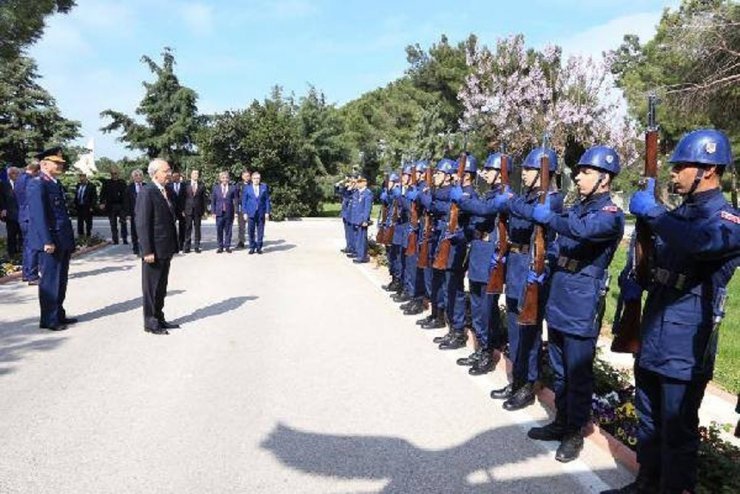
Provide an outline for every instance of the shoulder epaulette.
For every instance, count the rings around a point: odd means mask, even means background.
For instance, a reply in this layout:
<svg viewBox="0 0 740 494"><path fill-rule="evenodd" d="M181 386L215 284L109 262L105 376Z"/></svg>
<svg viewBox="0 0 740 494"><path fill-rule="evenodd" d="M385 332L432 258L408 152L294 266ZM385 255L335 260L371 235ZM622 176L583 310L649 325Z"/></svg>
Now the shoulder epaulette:
<svg viewBox="0 0 740 494"><path fill-rule="evenodd" d="M734 214L727 211L721 211L720 213L720 217L725 220L729 221L736 224L740 224L740 217Z"/></svg>

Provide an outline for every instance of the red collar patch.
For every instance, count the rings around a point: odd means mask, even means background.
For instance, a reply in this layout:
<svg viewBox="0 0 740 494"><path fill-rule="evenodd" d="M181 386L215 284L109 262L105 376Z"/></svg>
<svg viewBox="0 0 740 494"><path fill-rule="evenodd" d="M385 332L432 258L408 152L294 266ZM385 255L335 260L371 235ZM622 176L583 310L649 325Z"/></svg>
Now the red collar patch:
<svg viewBox="0 0 740 494"><path fill-rule="evenodd" d="M720 217L725 220L729 221L736 224L740 224L740 217L726 211L721 211L720 213Z"/></svg>
<svg viewBox="0 0 740 494"><path fill-rule="evenodd" d="M607 205L602 208L602 211L606 211L610 212L615 213L619 212L620 210L617 206L613 205Z"/></svg>

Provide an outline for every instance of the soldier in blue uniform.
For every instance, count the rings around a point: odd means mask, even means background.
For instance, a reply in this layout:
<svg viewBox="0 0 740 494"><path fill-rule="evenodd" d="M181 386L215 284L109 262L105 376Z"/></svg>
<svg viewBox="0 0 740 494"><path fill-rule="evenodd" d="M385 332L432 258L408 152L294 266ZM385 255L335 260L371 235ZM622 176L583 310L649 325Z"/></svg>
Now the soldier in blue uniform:
<svg viewBox="0 0 740 494"><path fill-rule="evenodd" d="M580 158L575 178L580 200L574 206L559 214L553 212L548 203L536 205L532 211L532 219L557 234L556 247L557 255L556 262L549 264L550 278L545 314L548 325L548 357L554 376L553 388L555 393L556 416L553 422L545 426L529 429L528 436L533 439L547 441L562 441L555 455L558 461L568 462L577 458L583 446L582 428L589 423L593 390L593 363L597 340L601 327L602 310L608 284L608 267L624 234L624 214L612 201L610 192L611 182L620 170L619 158L614 149L606 146L596 146L587 150Z"/></svg>
<svg viewBox="0 0 740 494"><path fill-rule="evenodd" d="M412 300L402 305L401 309L405 315L415 315L424 312L425 306L424 299L428 297L424 276L424 269L418 268L419 250L422 240L424 229L424 220L423 207L418 201L419 192L428 186L423 178L429 163L424 160L419 160L413 166L412 173L416 173L416 185L408 187L404 196L404 208L408 210L410 216L412 207L416 206L418 222L415 231L417 242L416 249L407 255L406 262L406 289ZM408 242L409 236L412 232L413 225L409 223L406 241Z"/></svg>
<svg viewBox="0 0 740 494"><path fill-rule="evenodd" d="M447 292L446 301L446 311L448 315L449 333L439 342L439 349L444 350L460 349L466 345L467 335L465 331L466 315L466 295L464 285L465 273L467 269L467 260L468 240L465 234L470 216L464 212L460 212L458 216L458 229L454 232L445 231L445 237L450 240L451 247L445 272ZM453 197L456 192L460 192L477 200L477 194L473 186L477 172L477 159L472 155L468 153L464 167L463 182L447 189L447 197L451 206ZM453 174L457 171L459 164L459 159L452 171Z"/></svg>
<svg viewBox="0 0 740 494"><path fill-rule="evenodd" d="M545 299L545 278L536 279L530 268L532 239L535 225L532 219L532 211L539 199L539 193L541 158L546 155L549 159L549 172L552 178L557 169L557 156L554 149L539 147L530 152L522 164L522 177L523 195L513 197L509 194L502 194L496 198L496 206L509 213L509 234L510 244L506 259L506 298L509 351L513 366L512 382L507 387L491 391L491 397L495 399L505 399L503 406L505 410L518 410L534 403L535 397L534 383L539 379L540 367L542 320L543 309L539 309L540 319L535 325L520 325L518 321L520 306L528 283L536 283L540 285L539 299L541 306ZM558 214L562 210L563 196L554 189L554 181L550 180L551 189L548 193L551 209ZM548 252L554 240L554 232L547 230Z"/></svg>
<svg viewBox="0 0 740 494"><path fill-rule="evenodd" d="M414 167L413 163L405 163L401 171L400 183L396 190L396 200L397 213L392 244L397 247L398 253L397 262L397 275L400 283L396 292L392 297L393 301L399 303L411 302L413 294L408 289L409 284L407 268L407 261L406 250L408 243L410 212L410 203L405 197L408 192Z"/></svg>
<svg viewBox="0 0 740 494"><path fill-rule="evenodd" d="M343 222L343 226L345 238L345 247L340 251L346 254L352 252L354 248L354 243L352 240L352 227L349 221L351 199L354 188L354 181L352 177L347 176L344 181L339 184L337 188L337 192L341 200L341 215Z"/></svg>
<svg viewBox="0 0 740 494"><path fill-rule="evenodd" d="M29 241L29 230L30 218L28 205L27 188L29 183L39 174L39 162L35 161L27 165L25 172L20 175L15 187L15 191L18 202L18 214L23 240L22 273L22 280L27 282L31 285L38 285L39 281L39 262L40 252L31 248L31 244Z"/></svg>
<svg viewBox="0 0 740 494"><path fill-rule="evenodd" d="M75 245L72 225L67 210L63 188L56 178L63 173L65 161L59 148L53 148L36 155L40 162L41 170L39 177L31 180L27 187L28 206L30 219L29 228L29 240L31 248L41 252L40 263L41 278L39 283L40 319L40 327L54 331L64 330L69 325L78 321L73 318L68 318L63 305L66 295L70 257Z"/></svg>
<svg viewBox="0 0 740 494"><path fill-rule="evenodd" d="M498 236L496 228L499 210L494 203L495 198L503 192L501 181L501 172L502 153L492 153L488 157L481 173L482 177L491 187L483 199L465 193L461 187L452 190L452 199L459 205L460 209L472 215L466 232L470 240L468 275L470 291L472 324L478 345L476 351L468 357L458 359L457 364L470 367L469 374L480 375L490 372L494 367L493 351L501 348L503 341L498 305L499 295L488 294L486 290L493 258L497 255ZM511 163L509 159L507 168L511 171Z"/></svg>
<svg viewBox="0 0 740 494"><path fill-rule="evenodd" d="M385 189L380 193L380 201L387 209L387 217L384 226L386 229L394 226L395 220L394 216L397 216L398 200L401 194L399 183L400 177L395 171L389 174ZM396 234L394 228L394 234L391 240L391 244L386 246L386 255L389 273L391 277L391 281L388 285L384 285L383 289L390 292L398 292L402 285L399 269L399 258L400 246L396 240Z"/></svg>
<svg viewBox="0 0 740 494"><path fill-rule="evenodd" d="M697 453L700 440L698 432L698 413L708 380L712 378L719 325L723 316L726 288L740 262L740 214L725 200L720 187L722 174L732 162L730 141L725 134L713 129L700 129L684 135L677 145L669 161L672 165L671 181L675 191L684 197L684 202L671 212L656 202L654 195L655 182L650 178L647 188L634 194L630 201L630 212L647 222L655 236L655 252L650 286L640 287L629 274L620 278L623 299L639 298L643 288L648 292L641 320L641 346L635 365L636 392L635 403L639 418L637 458L640 468L636 481L621 489L604 491L608 493L694 493L697 480Z"/></svg>
<svg viewBox="0 0 740 494"><path fill-rule="evenodd" d="M355 242L354 258L353 263L365 263L369 262L367 251L367 230L370 223L370 219L373 199L372 193L367 187L367 180L363 175L357 178L357 187L353 199L350 221L353 227Z"/></svg>

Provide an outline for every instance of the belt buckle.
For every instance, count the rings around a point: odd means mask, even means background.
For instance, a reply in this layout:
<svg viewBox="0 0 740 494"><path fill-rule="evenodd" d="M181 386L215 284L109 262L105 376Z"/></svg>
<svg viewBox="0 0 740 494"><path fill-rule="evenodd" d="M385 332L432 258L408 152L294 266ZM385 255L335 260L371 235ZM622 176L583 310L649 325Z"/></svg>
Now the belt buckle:
<svg viewBox="0 0 740 494"><path fill-rule="evenodd" d="M654 271L654 276L655 280L664 285L667 285L670 277L670 273L668 270L661 268L656 268Z"/></svg>
<svg viewBox="0 0 740 494"><path fill-rule="evenodd" d="M578 261L574 259L568 259L567 264L567 269L572 272L576 272L578 269Z"/></svg>
<svg viewBox="0 0 740 494"><path fill-rule="evenodd" d="M565 268L566 268L567 262L567 258L563 256L559 256L557 262L558 267Z"/></svg>
<svg viewBox="0 0 740 494"><path fill-rule="evenodd" d="M675 288L679 290L683 290L686 282L686 275L682 273L679 273L676 278Z"/></svg>

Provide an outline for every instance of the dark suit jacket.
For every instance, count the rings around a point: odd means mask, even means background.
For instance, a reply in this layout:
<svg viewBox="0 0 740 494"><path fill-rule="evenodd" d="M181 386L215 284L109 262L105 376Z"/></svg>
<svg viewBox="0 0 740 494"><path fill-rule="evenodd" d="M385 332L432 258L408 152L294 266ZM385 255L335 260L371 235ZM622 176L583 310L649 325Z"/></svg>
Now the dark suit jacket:
<svg viewBox="0 0 740 494"><path fill-rule="evenodd" d="M82 208L87 208L92 209L96 205L97 199L97 193L95 185L89 182L85 184L85 190L81 202L80 200L79 191L82 185L81 183L78 183L75 189L74 204L78 212Z"/></svg>
<svg viewBox="0 0 740 494"><path fill-rule="evenodd" d="M125 215L133 218L135 215L135 208L137 200L136 187L135 182L131 182L131 183L127 185L124 197L124 207ZM140 190L141 192L146 187L146 183L142 182Z"/></svg>
<svg viewBox="0 0 740 494"><path fill-rule="evenodd" d="M222 191L221 184L214 184L211 196L211 212L216 216L233 216L236 208L237 195L236 186L229 183L225 197Z"/></svg>
<svg viewBox="0 0 740 494"><path fill-rule="evenodd" d="M170 193L170 196L175 206L175 212L179 218L184 213L185 205L187 197L186 182L181 182L179 185L179 193L175 193L175 184L171 183L167 184L167 188Z"/></svg>
<svg viewBox="0 0 740 494"><path fill-rule="evenodd" d="M9 182L0 181L0 210L6 210L7 214L6 218L12 221L18 222L19 218L18 219L19 209L18 202L13 188Z"/></svg>
<svg viewBox="0 0 740 494"><path fill-rule="evenodd" d="M260 183L259 188L259 195L255 197L253 184L244 188L243 195L241 199L242 205L242 211L247 214L250 218L261 217L271 212L271 205L268 185Z"/></svg>
<svg viewBox="0 0 740 494"><path fill-rule="evenodd" d="M102 186L99 198L101 204L105 204L106 206L113 205L123 205L125 198L124 200L126 185L124 180L119 178L120 179L112 179L104 180Z"/></svg>
<svg viewBox="0 0 740 494"><path fill-rule="evenodd" d="M185 191L184 214L191 216L203 216L206 212L206 206L208 201L206 188L205 184L201 181L198 182L197 192L193 194L192 186L189 180L185 185Z"/></svg>
<svg viewBox="0 0 740 494"><path fill-rule="evenodd" d="M156 259L170 259L178 250L177 234L176 232L174 207L164 196L155 184L147 184L140 192L135 205L135 222L139 238L140 250L142 257L154 253Z"/></svg>

